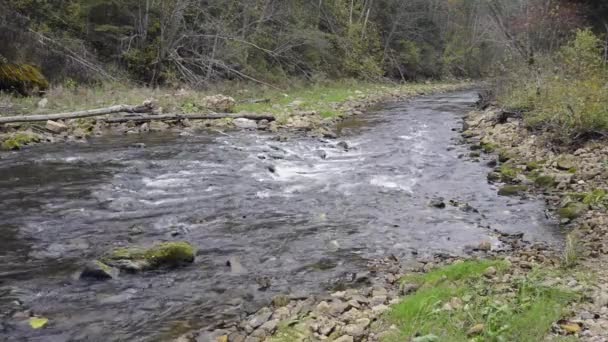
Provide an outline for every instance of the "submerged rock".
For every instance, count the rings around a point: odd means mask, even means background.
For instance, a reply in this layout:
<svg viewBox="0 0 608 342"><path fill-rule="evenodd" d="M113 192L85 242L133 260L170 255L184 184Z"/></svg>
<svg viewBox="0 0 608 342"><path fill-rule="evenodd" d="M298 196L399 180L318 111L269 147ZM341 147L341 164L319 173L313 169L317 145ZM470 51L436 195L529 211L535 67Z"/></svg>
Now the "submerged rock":
<svg viewBox="0 0 608 342"><path fill-rule="evenodd" d="M93 280L101 281L108 280L112 279L117 277L119 272L118 269L109 266L99 261L95 260L90 262L86 264L83 270L80 275L80 279Z"/></svg>
<svg viewBox="0 0 608 342"><path fill-rule="evenodd" d="M242 118L238 118L233 120L233 124L237 127L243 129L257 129L258 127L256 121L250 119Z"/></svg>
<svg viewBox="0 0 608 342"><path fill-rule="evenodd" d="M162 267L177 267L184 264L194 262L195 256L195 250L193 246L186 242L169 242L159 244L148 249L134 248L122 248L112 251L109 255L101 260L105 263L128 271L135 272Z"/></svg>
<svg viewBox="0 0 608 342"><path fill-rule="evenodd" d="M508 185L501 188L498 193L501 196L516 196L521 194L527 190L527 187L522 185Z"/></svg>

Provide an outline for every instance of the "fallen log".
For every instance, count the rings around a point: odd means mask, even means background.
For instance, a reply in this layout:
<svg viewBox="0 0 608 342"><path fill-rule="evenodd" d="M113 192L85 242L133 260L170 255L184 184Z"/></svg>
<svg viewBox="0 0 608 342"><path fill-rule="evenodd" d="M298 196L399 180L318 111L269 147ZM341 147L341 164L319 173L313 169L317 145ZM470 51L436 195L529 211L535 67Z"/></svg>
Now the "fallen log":
<svg viewBox="0 0 608 342"><path fill-rule="evenodd" d="M54 114L38 115L28 115L18 116L0 117L0 124L30 122L36 122L52 120L61 120L81 118L92 117L110 114L123 113L150 113L153 109L153 103L148 101L139 106L119 105L103 108L88 110Z"/></svg>
<svg viewBox="0 0 608 342"><path fill-rule="evenodd" d="M176 121L188 119L191 120L202 120L233 119L246 119L258 121L263 120L274 121L275 117L271 115L255 114L250 114L242 113L238 114L226 113L216 113L212 114L164 114L156 115L134 116L129 116L103 119L102 121L109 123L115 123L134 122L139 123L153 121Z"/></svg>

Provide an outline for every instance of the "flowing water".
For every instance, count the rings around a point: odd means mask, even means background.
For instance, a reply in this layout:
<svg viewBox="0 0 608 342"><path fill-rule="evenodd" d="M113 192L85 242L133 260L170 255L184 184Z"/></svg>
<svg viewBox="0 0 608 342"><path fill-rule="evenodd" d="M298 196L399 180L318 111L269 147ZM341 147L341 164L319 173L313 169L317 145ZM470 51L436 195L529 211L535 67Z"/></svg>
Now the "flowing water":
<svg viewBox="0 0 608 342"><path fill-rule="evenodd" d="M415 253L463 253L465 247L486 240L497 241L491 231L525 232L525 239L556 244L561 238L555 226L545 218L542 202L497 196L497 189L484 180L490 168L458 156L468 155L468 146L458 144L462 117L476 97L472 91L424 97L408 102L388 104L375 111L349 120L341 125L341 138L350 146L304 137L294 137L285 142L273 141L273 136L251 132L208 133L185 137L169 134L97 138L85 145L49 145L0 156L0 338L12 341L162 341L191 327L202 327L249 313L277 293L319 293L365 269L367 260L392 254L407 261ZM124 276L108 282L96 283L81 281L74 276L86 260L94 259L114 247L184 240L198 247L197 262L185 268ZM465 210L450 206L442 210L429 207L429 200L438 197L454 199L478 210ZM26 310L49 319L48 327L33 331L21 317ZM244 270L236 275L226 263L231 258L238 258ZM259 290L260 278L271 283L266 291ZM147 148L133 148L134 143L145 143Z"/></svg>

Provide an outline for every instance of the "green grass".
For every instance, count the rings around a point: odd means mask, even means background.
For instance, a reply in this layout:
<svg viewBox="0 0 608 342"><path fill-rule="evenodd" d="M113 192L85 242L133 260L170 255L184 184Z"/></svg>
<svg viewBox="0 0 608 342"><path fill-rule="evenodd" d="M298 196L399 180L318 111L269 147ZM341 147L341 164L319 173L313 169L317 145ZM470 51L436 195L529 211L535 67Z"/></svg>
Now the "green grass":
<svg viewBox="0 0 608 342"><path fill-rule="evenodd" d="M407 277L404 282L416 282L422 286L416 293L404 299L400 304L396 305L386 319L398 327L399 333L387 337L385 341L409 341L412 337L432 334L438 336L440 341L541 341L550 330L553 323L560 319L567 304L575 298L574 294L560 289L546 287L541 284L545 277L541 274L532 275L508 285L492 282L483 275L489 267L494 267L499 277L508 270L509 266L507 262L495 260L471 261L460 264L444 267L424 275ZM445 311L445 305L454 298L459 298L463 303L463 307ZM478 324L484 324L483 332L477 336L467 336L468 329Z"/></svg>

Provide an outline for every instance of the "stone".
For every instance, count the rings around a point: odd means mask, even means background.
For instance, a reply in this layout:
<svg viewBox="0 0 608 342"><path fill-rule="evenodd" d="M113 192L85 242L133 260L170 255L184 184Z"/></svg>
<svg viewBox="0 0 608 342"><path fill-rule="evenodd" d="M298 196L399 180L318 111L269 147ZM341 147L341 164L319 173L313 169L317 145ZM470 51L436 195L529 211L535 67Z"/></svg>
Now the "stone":
<svg viewBox="0 0 608 342"><path fill-rule="evenodd" d="M272 303L275 308L279 308L287 306L290 302L291 301L289 297L290 296L282 295L277 295L272 299Z"/></svg>
<svg viewBox="0 0 608 342"><path fill-rule="evenodd" d="M249 326L250 326L254 329L258 328L264 324L269 321L270 317L272 316L272 312L269 308L265 307L261 309L248 321Z"/></svg>
<svg viewBox="0 0 608 342"><path fill-rule="evenodd" d="M54 121L49 119L46 123L45 128L53 133L58 134L64 132L68 130L68 126L60 122Z"/></svg>
<svg viewBox="0 0 608 342"><path fill-rule="evenodd" d="M372 313L376 316L377 316L381 315L390 310L391 309L387 306L382 304L380 305L379 305L372 307Z"/></svg>
<svg viewBox="0 0 608 342"><path fill-rule="evenodd" d="M438 336L431 334L430 335L426 335L417 337L413 339L412 338L412 342L436 342L440 341Z"/></svg>
<svg viewBox="0 0 608 342"><path fill-rule="evenodd" d="M343 141L341 141L337 144L337 148L338 147L344 150L344 151L348 151L349 150L349 146L347 142Z"/></svg>
<svg viewBox="0 0 608 342"><path fill-rule="evenodd" d="M118 269L109 266L101 262L96 260L97 261L92 261L86 264L83 270L80 275L80 279L94 280L101 281L113 279L117 277L119 272Z"/></svg>
<svg viewBox="0 0 608 342"><path fill-rule="evenodd" d="M526 191L527 187L524 185L507 185L503 187L498 191L498 195L503 196L516 196L520 195Z"/></svg>
<svg viewBox="0 0 608 342"><path fill-rule="evenodd" d="M322 301L316 306L315 311L319 313L325 314L329 314L329 313L331 310L330 304L325 301Z"/></svg>
<svg viewBox="0 0 608 342"><path fill-rule="evenodd" d="M485 326L482 324L476 324L467 331L467 335L470 336L475 336L479 335L484 332Z"/></svg>
<svg viewBox="0 0 608 342"><path fill-rule="evenodd" d="M567 220L573 220L581 216L589 209L588 205L581 203L576 202L572 202L561 208L557 212L560 218Z"/></svg>
<svg viewBox="0 0 608 342"><path fill-rule="evenodd" d="M175 267L188 263L194 262L196 252L193 246L186 242L168 242L158 244L150 248L145 249L139 248L122 248L116 249L103 258L102 262L111 266L132 271L137 271L149 269L153 269L166 266Z"/></svg>
<svg viewBox="0 0 608 342"><path fill-rule="evenodd" d="M274 320L270 320L263 324L261 324L263 325L259 328L265 331L267 335L273 334L277 329L279 322L279 320L275 319Z"/></svg>
<svg viewBox="0 0 608 342"><path fill-rule="evenodd" d="M209 96L202 99L202 104L204 107L218 112L231 113L234 111L236 105L236 101L231 97L220 94L217 95Z"/></svg>
<svg viewBox="0 0 608 342"><path fill-rule="evenodd" d="M484 276L488 277L489 278L494 277L497 273L497 269L495 267L491 266L492 267L488 267L484 272Z"/></svg>
<svg viewBox="0 0 608 342"><path fill-rule="evenodd" d="M438 199L434 199L429 202L429 206L439 209L444 209L446 208L446 204L443 198L436 198Z"/></svg>
<svg viewBox="0 0 608 342"><path fill-rule="evenodd" d="M39 102L38 100L37 106L38 108L43 109L47 107L48 103L48 99L46 98L42 98Z"/></svg>
<svg viewBox="0 0 608 342"><path fill-rule="evenodd" d="M373 306L381 305L386 303L387 301L387 296L374 296L370 301L370 305Z"/></svg>
<svg viewBox="0 0 608 342"><path fill-rule="evenodd" d="M561 157L557 160L556 165L558 169L567 171L572 169L576 167L576 162L573 156L567 155Z"/></svg>
<svg viewBox="0 0 608 342"><path fill-rule="evenodd" d="M568 334L575 334L580 333L582 329L580 325L576 323L567 322L559 325L561 329L565 331Z"/></svg>
<svg viewBox="0 0 608 342"><path fill-rule="evenodd" d="M399 294L403 296L406 296L415 292L420 288L420 285L418 284L406 283L402 283L399 288Z"/></svg>
<svg viewBox="0 0 608 342"><path fill-rule="evenodd" d="M330 306L329 310L329 313L333 316L339 316L349 308L349 305L340 300L336 299L337 300L333 300L329 305Z"/></svg>
<svg viewBox="0 0 608 342"><path fill-rule="evenodd" d="M366 318L360 318L362 319L358 319L355 323L347 325L343 328L343 332L347 334L348 335L355 337L355 338L364 336L367 328L368 328L371 323L370 319Z"/></svg>
<svg viewBox="0 0 608 342"><path fill-rule="evenodd" d="M345 335L335 339L334 342L354 342L354 338L353 337L348 335Z"/></svg>
<svg viewBox="0 0 608 342"><path fill-rule="evenodd" d="M149 123L149 130L153 132L160 132L168 130L170 126L167 124L161 121L153 121Z"/></svg>
<svg viewBox="0 0 608 342"><path fill-rule="evenodd" d="M492 246L491 242L487 241L483 241L478 245L477 249L481 251L491 251L492 247Z"/></svg>
<svg viewBox="0 0 608 342"><path fill-rule="evenodd" d="M257 129L257 125L256 121L250 119L242 118L238 118L233 120L233 124L237 127L243 129Z"/></svg>

